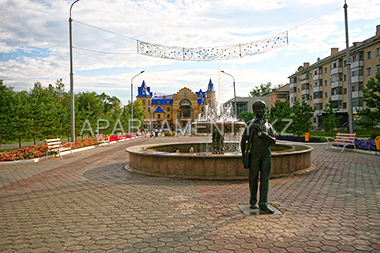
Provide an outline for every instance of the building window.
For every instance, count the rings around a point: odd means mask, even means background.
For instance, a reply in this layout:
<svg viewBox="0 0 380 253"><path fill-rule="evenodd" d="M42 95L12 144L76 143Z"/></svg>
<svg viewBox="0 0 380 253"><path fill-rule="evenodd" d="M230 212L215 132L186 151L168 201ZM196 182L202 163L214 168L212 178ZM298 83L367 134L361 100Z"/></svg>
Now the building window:
<svg viewBox="0 0 380 253"><path fill-rule="evenodd" d="M347 107L347 103L345 102L343 102L343 109L346 109Z"/></svg>
<svg viewBox="0 0 380 253"><path fill-rule="evenodd" d="M376 73L379 72L380 72L380 65L377 65L376 68Z"/></svg>
<svg viewBox="0 0 380 253"><path fill-rule="evenodd" d="M380 47L376 49L376 56L380 56Z"/></svg>
<svg viewBox="0 0 380 253"><path fill-rule="evenodd" d="M367 75L371 75L371 67L370 67L368 68L367 69Z"/></svg>
<svg viewBox="0 0 380 253"><path fill-rule="evenodd" d="M324 81L324 86L327 86L327 80Z"/></svg>
<svg viewBox="0 0 380 253"><path fill-rule="evenodd" d="M167 118L170 118L170 114L167 114Z"/></svg>
<svg viewBox="0 0 380 253"><path fill-rule="evenodd" d="M345 59L343 62L343 67L347 67L346 66L347 61Z"/></svg>
<svg viewBox="0 0 380 253"><path fill-rule="evenodd" d="M150 100L148 100L148 105L150 105Z"/></svg>
<svg viewBox="0 0 380 253"><path fill-rule="evenodd" d="M327 67L324 68L324 72L326 75L327 71Z"/></svg>
<svg viewBox="0 0 380 253"><path fill-rule="evenodd" d="M160 105L161 103L161 101L157 101L157 104Z"/></svg>
<svg viewBox="0 0 380 253"><path fill-rule="evenodd" d="M170 104L170 101L168 100L167 99L166 104Z"/></svg>
<svg viewBox="0 0 380 253"><path fill-rule="evenodd" d="M344 88L343 90L343 94L347 94L347 88Z"/></svg>
<svg viewBox="0 0 380 253"><path fill-rule="evenodd" d="M325 98L327 98L327 92L323 93L325 94Z"/></svg>
<svg viewBox="0 0 380 253"><path fill-rule="evenodd" d="M161 114L158 114L157 118L158 116L159 120L161 118Z"/></svg>
<svg viewBox="0 0 380 253"><path fill-rule="evenodd" d="M343 77L343 81L346 81L347 80L347 76L345 74Z"/></svg>
<svg viewBox="0 0 380 253"><path fill-rule="evenodd" d="M298 93L300 93L300 89L298 87Z"/></svg>
<svg viewBox="0 0 380 253"><path fill-rule="evenodd" d="M353 63L354 62L357 61L357 56L355 54L352 58Z"/></svg>
<svg viewBox="0 0 380 253"><path fill-rule="evenodd" d="M368 51L367 54L367 59L371 59L371 51Z"/></svg>
<svg viewBox="0 0 380 253"><path fill-rule="evenodd" d="M149 108L148 106L147 111L150 112L150 107Z"/></svg>
<svg viewBox="0 0 380 253"><path fill-rule="evenodd" d="M201 110L201 112L204 112L204 107L202 105Z"/></svg>
<svg viewBox="0 0 380 253"><path fill-rule="evenodd" d="M145 100L142 100L142 105L145 106Z"/></svg>
<svg viewBox="0 0 380 253"><path fill-rule="evenodd" d="M167 112L170 112L170 107L167 107Z"/></svg>
<svg viewBox="0 0 380 253"><path fill-rule="evenodd" d="M311 94L310 96L310 100L314 99L313 98Z"/></svg>

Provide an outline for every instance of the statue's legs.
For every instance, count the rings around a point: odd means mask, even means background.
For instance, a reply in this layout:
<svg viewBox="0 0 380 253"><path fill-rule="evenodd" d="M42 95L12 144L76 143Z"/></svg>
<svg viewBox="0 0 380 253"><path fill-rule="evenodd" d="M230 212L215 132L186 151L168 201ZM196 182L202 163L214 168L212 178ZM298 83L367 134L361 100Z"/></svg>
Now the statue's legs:
<svg viewBox="0 0 380 253"><path fill-rule="evenodd" d="M271 155L269 155L260 160L260 194L259 205L260 209L267 206L269 204L268 203L269 181L271 168L271 161L272 163Z"/></svg>
<svg viewBox="0 0 380 253"><path fill-rule="evenodd" d="M249 170L249 178L250 200L250 205L255 206L257 202L257 197L258 183L259 171L260 173L260 191L259 208L267 207L268 203L269 182L271 167L271 155L269 155L260 160L251 159L251 164Z"/></svg>

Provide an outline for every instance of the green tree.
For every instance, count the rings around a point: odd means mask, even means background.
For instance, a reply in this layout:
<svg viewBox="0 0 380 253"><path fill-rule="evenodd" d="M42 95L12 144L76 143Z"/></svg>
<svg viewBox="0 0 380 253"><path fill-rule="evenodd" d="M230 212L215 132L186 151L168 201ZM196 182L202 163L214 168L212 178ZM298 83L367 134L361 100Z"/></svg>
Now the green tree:
<svg viewBox="0 0 380 253"><path fill-rule="evenodd" d="M241 112L238 117L238 119L244 121L246 123L251 120L255 117L255 114L251 112Z"/></svg>
<svg viewBox="0 0 380 253"><path fill-rule="evenodd" d="M380 72L378 72L374 78L370 78L366 86L362 85L363 100L368 108L362 110L358 110L358 115L362 116L360 121L356 122L363 127L371 130L380 123Z"/></svg>
<svg viewBox="0 0 380 253"><path fill-rule="evenodd" d="M253 88L252 91L250 91L248 95L251 97L262 97L272 92L282 86L280 84L278 85L273 86L271 82L269 82L265 84L260 84L260 86L258 87Z"/></svg>
<svg viewBox="0 0 380 253"><path fill-rule="evenodd" d="M285 130L286 127L289 123L289 119L291 119L292 110L289 105L288 103L281 101L277 101L270 111L270 122L272 122L273 126L276 130L278 134Z"/></svg>
<svg viewBox="0 0 380 253"><path fill-rule="evenodd" d="M0 132L0 147L3 140L8 139L6 140L10 140L11 132L12 134L12 129L8 123L12 120L11 115L11 107L15 94L12 87L8 87L5 85L3 85L3 80L0 79Z"/></svg>
<svg viewBox="0 0 380 253"><path fill-rule="evenodd" d="M290 132L298 136L300 136L307 132L309 132L312 128L312 121L314 109L307 104L305 100L304 101L303 98L301 103L297 100L295 101L293 106L292 109L291 119L293 120L292 124L290 126Z"/></svg>
<svg viewBox="0 0 380 253"><path fill-rule="evenodd" d="M88 120L94 132L97 127L98 120L107 120L104 116L104 110L101 104L101 100L95 92L83 92L76 95L76 101L75 105L76 109L76 134L80 133L85 122L85 120ZM99 129L100 133L104 134L108 134L110 129L106 129ZM99 127L105 127L104 121L102 121Z"/></svg>
<svg viewBox="0 0 380 253"><path fill-rule="evenodd" d="M332 101L330 97L329 101L330 102L326 104L327 108L324 111L326 115L322 118L323 123L323 127L325 131L325 132L329 132L329 133L332 138L333 134L333 128L334 130L337 126L341 117L337 117L335 113L339 110L334 110L331 105L332 105Z"/></svg>
<svg viewBox="0 0 380 253"><path fill-rule="evenodd" d="M27 137L31 122L31 106L28 101L28 95L26 91L22 91L16 93L12 102L11 103L9 114L10 114L9 123L8 121L9 126L12 130L11 134L10 132L11 139L18 139L19 148L21 148L22 139Z"/></svg>

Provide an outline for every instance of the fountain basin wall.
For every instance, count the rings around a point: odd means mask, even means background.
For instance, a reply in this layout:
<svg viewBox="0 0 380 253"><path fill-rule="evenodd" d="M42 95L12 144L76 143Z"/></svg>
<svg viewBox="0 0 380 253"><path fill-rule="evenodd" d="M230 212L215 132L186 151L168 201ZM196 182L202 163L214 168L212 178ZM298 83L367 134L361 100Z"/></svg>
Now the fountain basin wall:
<svg viewBox="0 0 380 253"><path fill-rule="evenodd" d="M219 154L187 153L192 146L196 152L212 144L208 143L168 143L170 144L148 145L143 145L130 147L126 150L129 154L129 163L126 168L132 172L142 173L146 175L195 179L221 180L230 179L246 179L248 175L248 170L244 169L240 154ZM271 177L276 177L290 175L309 170L311 164L311 155L312 147L304 145L290 145L277 144L272 147L272 164ZM238 143L231 143L228 145L238 146ZM179 149L179 153L174 152Z"/></svg>

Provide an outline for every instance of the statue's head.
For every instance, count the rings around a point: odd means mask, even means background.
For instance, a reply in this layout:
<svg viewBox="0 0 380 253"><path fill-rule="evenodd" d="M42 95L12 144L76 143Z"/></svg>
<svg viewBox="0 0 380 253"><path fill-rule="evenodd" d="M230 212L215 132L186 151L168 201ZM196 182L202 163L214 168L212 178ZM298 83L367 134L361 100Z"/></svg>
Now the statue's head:
<svg viewBox="0 0 380 253"><path fill-rule="evenodd" d="M255 101L252 105L252 109L256 116L257 117L263 117L264 113L265 113L265 109L266 105L264 101L262 100L259 100Z"/></svg>

